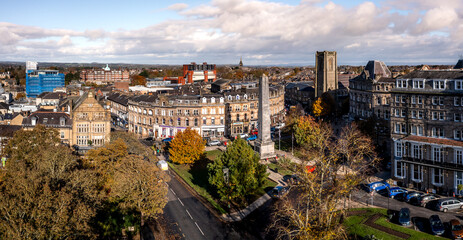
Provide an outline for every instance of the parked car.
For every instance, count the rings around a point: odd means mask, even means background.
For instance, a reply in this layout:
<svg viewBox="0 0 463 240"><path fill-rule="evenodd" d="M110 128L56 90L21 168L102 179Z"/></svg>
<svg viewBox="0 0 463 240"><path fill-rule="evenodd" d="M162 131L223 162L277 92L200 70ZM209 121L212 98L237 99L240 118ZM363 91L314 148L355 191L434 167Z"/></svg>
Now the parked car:
<svg viewBox="0 0 463 240"><path fill-rule="evenodd" d="M411 224L410 212L409 208L402 208L399 212L399 216L398 221L400 225L405 226L410 226Z"/></svg>
<svg viewBox="0 0 463 240"><path fill-rule="evenodd" d="M205 145L210 146L218 146L222 143L218 140L212 140L206 143L208 144Z"/></svg>
<svg viewBox="0 0 463 240"><path fill-rule="evenodd" d="M147 141L153 141L153 137L148 137L144 139Z"/></svg>
<svg viewBox="0 0 463 240"><path fill-rule="evenodd" d="M439 197L435 195L431 194L425 194L416 198L412 198L410 201L411 204L419 206L425 207L428 202L434 200L438 199Z"/></svg>
<svg viewBox="0 0 463 240"><path fill-rule="evenodd" d="M161 140L163 141L161 142L171 142L172 140L172 138L166 138Z"/></svg>
<svg viewBox="0 0 463 240"><path fill-rule="evenodd" d="M245 134L241 134L238 136L242 139L246 139L248 136L248 134L244 133Z"/></svg>
<svg viewBox="0 0 463 240"><path fill-rule="evenodd" d="M407 190L399 187L391 187L393 188L388 188L388 195L390 198L394 198L397 195L407 193Z"/></svg>
<svg viewBox="0 0 463 240"><path fill-rule="evenodd" d="M446 212L449 210L462 209L463 207L463 202L453 198L444 198L442 199L438 199L435 206L435 210L439 211Z"/></svg>
<svg viewBox="0 0 463 240"><path fill-rule="evenodd" d="M451 237L454 239L462 239L463 237L463 227L458 220L454 219L449 222L451 234Z"/></svg>
<svg viewBox="0 0 463 240"><path fill-rule="evenodd" d="M281 186L277 186L272 189L271 196L274 198L280 198L286 195L287 194L287 190L289 190L285 187Z"/></svg>
<svg viewBox="0 0 463 240"><path fill-rule="evenodd" d="M416 198L423 195L423 193L414 191L411 191L407 193L406 198L406 202L410 202L411 199Z"/></svg>
<svg viewBox="0 0 463 240"><path fill-rule="evenodd" d="M406 201L407 193L408 192L401 192L403 193L399 193L394 196L394 200L395 199L399 201Z"/></svg>
<svg viewBox="0 0 463 240"><path fill-rule="evenodd" d="M369 184L367 184L367 190L368 192L377 191L383 190L388 188L391 186L386 182L373 182Z"/></svg>
<svg viewBox="0 0 463 240"><path fill-rule="evenodd" d="M443 224L438 215L433 215L429 218L429 222L431 227L431 232L436 235L443 235L445 231L444 225Z"/></svg>
<svg viewBox="0 0 463 240"><path fill-rule="evenodd" d="M257 135L252 135L246 138L248 139L245 140L249 141L252 141L257 139Z"/></svg>

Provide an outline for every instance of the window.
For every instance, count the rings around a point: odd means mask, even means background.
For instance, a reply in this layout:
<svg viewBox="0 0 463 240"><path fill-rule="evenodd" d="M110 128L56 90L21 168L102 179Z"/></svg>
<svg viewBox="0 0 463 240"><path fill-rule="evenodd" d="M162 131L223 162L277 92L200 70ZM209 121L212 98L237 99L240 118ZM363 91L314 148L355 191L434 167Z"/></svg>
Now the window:
<svg viewBox="0 0 463 240"><path fill-rule="evenodd" d="M65 133L66 132L62 131L60 133L60 138L63 139L65 138Z"/></svg>
<svg viewBox="0 0 463 240"><path fill-rule="evenodd" d="M395 109L395 115L396 117L400 117L400 109Z"/></svg>
<svg viewBox="0 0 463 240"><path fill-rule="evenodd" d="M198 126L198 122L199 122L197 118L195 118L194 121L194 126Z"/></svg>
<svg viewBox="0 0 463 240"><path fill-rule="evenodd" d="M411 168L412 166L413 177L412 175L412 180L416 182L421 182L423 179L423 166L417 165L412 165Z"/></svg>
<svg viewBox="0 0 463 240"><path fill-rule="evenodd" d="M422 96L418 96L417 99L418 100L418 104L422 104L423 102L423 97Z"/></svg>
<svg viewBox="0 0 463 240"><path fill-rule="evenodd" d="M198 116L199 114L199 112L196 108L193 112L194 117L195 116Z"/></svg>
<svg viewBox="0 0 463 240"><path fill-rule="evenodd" d="M432 171L433 179L432 183L434 184L432 185L439 185L439 186L443 184L443 169L435 168L433 168Z"/></svg>
<svg viewBox="0 0 463 240"><path fill-rule="evenodd" d="M177 110L177 115L180 115L178 116L182 115L182 110L180 109Z"/></svg>
<svg viewBox="0 0 463 240"><path fill-rule="evenodd" d="M240 121L240 115L238 113L236 116L236 121Z"/></svg>
<svg viewBox="0 0 463 240"><path fill-rule="evenodd" d="M190 114L190 110L185 110L185 115L189 116Z"/></svg>
<svg viewBox="0 0 463 240"><path fill-rule="evenodd" d="M401 109L401 117L405 117L406 116L406 112L405 109Z"/></svg>
<svg viewBox="0 0 463 240"><path fill-rule="evenodd" d="M432 137L444 137L444 132L442 128L438 128L434 127L432 129Z"/></svg>
<svg viewBox="0 0 463 240"><path fill-rule="evenodd" d="M422 119L423 117L423 113L424 115L423 110L419 110L418 113L418 119Z"/></svg>
<svg viewBox="0 0 463 240"><path fill-rule="evenodd" d="M403 96L401 98L401 103L405 103L406 102L406 98L407 97Z"/></svg>
<svg viewBox="0 0 463 240"><path fill-rule="evenodd" d="M440 121L444 121L445 119L445 113L443 112L439 112L439 119Z"/></svg>
<svg viewBox="0 0 463 240"><path fill-rule="evenodd" d="M381 105L382 101L380 100L383 100L379 97L376 98L377 102L376 101L377 105Z"/></svg>
<svg viewBox="0 0 463 240"><path fill-rule="evenodd" d="M435 96L433 96L432 99L432 105L437 105L438 103L438 98Z"/></svg>
<svg viewBox="0 0 463 240"><path fill-rule="evenodd" d="M433 83L433 88L436 89L444 90L445 88L445 80L434 80Z"/></svg>
<svg viewBox="0 0 463 240"><path fill-rule="evenodd" d="M173 116L174 115L174 111L173 110L169 110L169 116Z"/></svg>
<svg viewBox="0 0 463 240"><path fill-rule="evenodd" d="M463 90L463 80L455 80L455 90Z"/></svg>
<svg viewBox="0 0 463 240"><path fill-rule="evenodd" d="M422 151L423 153L422 149L422 145L414 144L412 146L412 156L413 158L422 159L423 156Z"/></svg>
<svg viewBox="0 0 463 240"><path fill-rule="evenodd" d="M459 113L454 113L454 121L456 122L460 122L461 120L461 114Z"/></svg>
<svg viewBox="0 0 463 240"><path fill-rule="evenodd" d="M400 96L395 96L395 102L398 103L400 102Z"/></svg>
<svg viewBox="0 0 463 240"><path fill-rule="evenodd" d="M444 98L443 97L439 97L439 105L443 105L444 103Z"/></svg>
<svg viewBox="0 0 463 240"><path fill-rule="evenodd" d="M222 96L220 99L220 103L223 103L224 102L224 98Z"/></svg>
<svg viewBox="0 0 463 240"><path fill-rule="evenodd" d="M238 95L236 95L236 100L240 100L240 96Z"/></svg>
<svg viewBox="0 0 463 240"><path fill-rule="evenodd" d="M413 80L413 88L419 89L423 89L424 87L424 80Z"/></svg>
<svg viewBox="0 0 463 240"><path fill-rule="evenodd" d="M247 111L248 106L246 105L243 106L243 111Z"/></svg>
<svg viewBox="0 0 463 240"><path fill-rule="evenodd" d="M460 98L458 97L454 97L454 106L459 106L460 104Z"/></svg>
<svg viewBox="0 0 463 240"><path fill-rule="evenodd" d="M207 118L205 117L203 117L203 125L206 125L207 123Z"/></svg>
<svg viewBox="0 0 463 240"><path fill-rule="evenodd" d="M404 163L401 161L395 161L395 174L397 178L405 178L406 171L405 167L405 163Z"/></svg>
<svg viewBox="0 0 463 240"><path fill-rule="evenodd" d="M224 123L224 118L222 116L220 119L220 124L223 125Z"/></svg>
<svg viewBox="0 0 463 240"><path fill-rule="evenodd" d="M411 102L412 104L416 104L416 96L412 96L411 98Z"/></svg>
<svg viewBox="0 0 463 240"><path fill-rule="evenodd" d="M65 118L61 117L63 118L60 118L60 125L63 126L65 125Z"/></svg>
<svg viewBox="0 0 463 240"><path fill-rule="evenodd" d="M164 116L166 115L166 110L162 109L164 110L161 110L161 115Z"/></svg>
<svg viewBox="0 0 463 240"><path fill-rule="evenodd" d="M149 110L148 113L149 115L153 115L153 111L151 110Z"/></svg>
<svg viewBox="0 0 463 240"><path fill-rule="evenodd" d="M418 126L417 129L418 127L418 131L417 135L419 136L423 136L423 126Z"/></svg>
<svg viewBox="0 0 463 240"><path fill-rule="evenodd" d="M432 120L437 120L438 116L438 113L436 112L432 112Z"/></svg>
<svg viewBox="0 0 463 240"><path fill-rule="evenodd" d="M432 147L432 159L433 161L442 162L443 160L443 151L441 147Z"/></svg>
<svg viewBox="0 0 463 240"><path fill-rule="evenodd" d="M189 126L189 119L186 119L185 121L185 125L188 126Z"/></svg>
<svg viewBox="0 0 463 240"><path fill-rule="evenodd" d="M462 165L463 163L463 150L459 150L455 149L455 157L454 155L455 160L454 163Z"/></svg>
<svg viewBox="0 0 463 240"><path fill-rule="evenodd" d="M215 125L215 118L213 116L211 119L211 124L214 125Z"/></svg>
<svg viewBox="0 0 463 240"><path fill-rule="evenodd" d="M179 117L177 120L177 126L181 126L181 119Z"/></svg>
<svg viewBox="0 0 463 240"><path fill-rule="evenodd" d="M411 128L411 134L413 135L417 135L417 126L416 125L412 125Z"/></svg>
<svg viewBox="0 0 463 240"><path fill-rule="evenodd" d="M213 96L211 99L211 103L215 103L215 98Z"/></svg>
<svg viewBox="0 0 463 240"><path fill-rule="evenodd" d="M165 119L162 119L162 124L165 125L166 123Z"/></svg>
<svg viewBox="0 0 463 240"><path fill-rule="evenodd" d="M417 111L416 110L412 110L412 118L417 118Z"/></svg>
<svg viewBox="0 0 463 240"><path fill-rule="evenodd" d="M207 103L207 99L204 97L203 96L202 101L203 103Z"/></svg>
<svg viewBox="0 0 463 240"><path fill-rule="evenodd" d="M396 87L399 88L406 88L407 86L407 80L405 79L398 79L396 82Z"/></svg>
<svg viewBox="0 0 463 240"><path fill-rule="evenodd" d="M454 139L460 140L462 137L462 131L460 130L454 130Z"/></svg>
<svg viewBox="0 0 463 240"><path fill-rule="evenodd" d="M395 133L406 133L406 129L405 125L406 127L405 123L396 123L395 126Z"/></svg>
<svg viewBox="0 0 463 240"><path fill-rule="evenodd" d="M403 146L402 142L398 141L396 142L395 143L395 156L398 157L402 157L402 154Z"/></svg>

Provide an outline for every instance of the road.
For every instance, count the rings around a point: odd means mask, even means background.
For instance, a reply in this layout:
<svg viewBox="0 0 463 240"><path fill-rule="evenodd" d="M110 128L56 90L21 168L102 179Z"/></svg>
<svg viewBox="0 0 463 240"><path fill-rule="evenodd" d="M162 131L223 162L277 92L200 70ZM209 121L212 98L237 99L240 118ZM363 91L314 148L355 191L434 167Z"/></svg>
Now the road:
<svg viewBox="0 0 463 240"><path fill-rule="evenodd" d="M220 221L197 199L180 183L176 177L171 174L171 181L167 184L169 185L168 198L168 202L164 210L164 218L169 222L168 224L180 235L180 239L190 239L194 240L207 239L235 239L236 233L233 233L233 230L225 224Z"/></svg>

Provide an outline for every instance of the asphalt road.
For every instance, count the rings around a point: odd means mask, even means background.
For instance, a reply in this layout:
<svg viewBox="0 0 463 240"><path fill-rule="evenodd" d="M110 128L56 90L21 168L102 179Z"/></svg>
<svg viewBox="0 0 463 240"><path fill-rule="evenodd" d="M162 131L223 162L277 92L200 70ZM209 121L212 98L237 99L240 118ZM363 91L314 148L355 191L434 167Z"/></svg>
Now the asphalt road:
<svg viewBox="0 0 463 240"><path fill-rule="evenodd" d="M234 239L235 234L232 229L218 219L178 181L176 177L171 174L171 180L169 183L168 202L164 210L164 217L173 230L173 234L177 235L176 239L190 239L194 240L207 239Z"/></svg>

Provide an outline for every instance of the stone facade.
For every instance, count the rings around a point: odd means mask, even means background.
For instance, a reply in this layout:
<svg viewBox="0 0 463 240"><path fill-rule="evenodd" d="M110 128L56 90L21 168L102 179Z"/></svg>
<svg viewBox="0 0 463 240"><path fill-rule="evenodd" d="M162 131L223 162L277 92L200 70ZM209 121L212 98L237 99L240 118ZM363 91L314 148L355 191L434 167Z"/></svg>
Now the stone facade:
<svg viewBox="0 0 463 240"><path fill-rule="evenodd" d="M415 71L396 79L396 83L391 92L392 101L391 120L391 134L393 143L392 154L392 177L402 185L432 192L451 195L455 193L461 195L457 188L458 184L463 184L463 95L463 72L459 70L438 70L434 71Z"/></svg>
<svg viewBox="0 0 463 240"><path fill-rule="evenodd" d="M73 126L71 117L67 113L61 112L57 112L40 110L33 113L27 117L22 120L22 126L24 130L31 130L37 125L42 125L46 127L50 127L56 129L58 132L61 142L69 145L71 143L72 135L72 126Z"/></svg>
<svg viewBox="0 0 463 240"><path fill-rule="evenodd" d="M259 81L259 95L258 126L258 137L256 143L257 148L261 159L266 159L275 157L274 144L271 139L270 130L270 111L269 86L268 77L264 74Z"/></svg>
<svg viewBox="0 0 463 240"><path fill-rule="evenodd" d="M140 137L149 137L162 138L173 137L178 132L189 127L198 131L204 137L219 138L223 136L234 137L244 133L250 133L253 129L257 128L258 98L257 89L247 89L243 88L236 91L231 91L223 93L210 93L194 92L190 94L182 94L178 93L134 96L128 102L128 108L129 132L134 132ZM270 94L270 112L272 124L280 123L284 121L284 88L282 87L271 87Z"/></svg>
<svg viewBox="0 0 463 240"><path fill-rule="evenodd" d="M315 97L320 97L323 93L328 92L334 91L338 89L338 82L337 59L337 53L334 51L324 51L322 52L317 52L315 61L316 63L315 69L316 69L315 93Z"/></svg>
<svg viewBox="0 0 463 240"><path fill-rule="evenodd" d="M93 92L90 91L83 94L77 101L71 113L72 121L72 135L71 146L78 146L78 150L86 150L95 147L102 146L110 141L111 121L110 111L106 109L96 100Z"/></svg>

